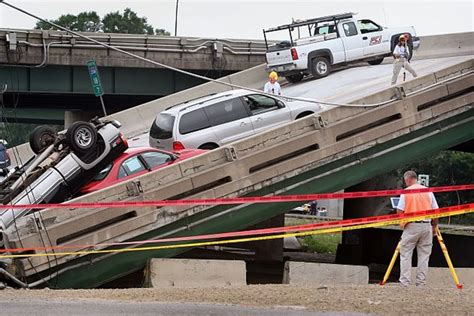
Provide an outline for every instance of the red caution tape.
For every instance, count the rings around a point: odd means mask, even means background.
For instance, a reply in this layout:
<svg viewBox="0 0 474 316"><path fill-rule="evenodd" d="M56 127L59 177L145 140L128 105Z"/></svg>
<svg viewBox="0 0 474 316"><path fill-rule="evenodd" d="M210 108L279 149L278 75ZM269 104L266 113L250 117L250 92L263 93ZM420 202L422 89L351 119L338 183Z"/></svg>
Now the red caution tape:
<svg viewBox="0 0 474 316"><path fill-rule="evenodd" d="M262 229L201 235L158 239L150 240L127 242L92 244L43 247L17 248L0 249L0 253L10 252L41 251L67 249L81 249L116 246L133 245L139 245L153 243L183 242L201 240L211 240L227 238L242 237L276 234L281 233L289 233L311 231L323 229L348 227L358 225L378 223L390 223L399 220L409 221L412 220L417 220L421 217L426 218L436 218L446 216L453 212L459 211L474 212L474 203L459 205L430 210L407 213L375 216L360 218L301 225Z"/></svg>
<svg viewBox="0 0 474 316"><path fill-rule="evenodd" d="M100 202L78 203L44 204L34 204L0 205L0 209L32 209L63 208L73 209L80 208L119 208L156 206L154 207L171 206L198 205L224 205L254 203L271 203L305 201L316 200L339 199L349 199L375 197L394 196L404 194L431 192L437 193L444 192L470 190L474 190L474 183L469 185L443 186L419 189L401 190L403 189L393 190L370 191L358 192L330 193L275 196L253 197L226 198L206 199L170 200L131 201L117 202Z"/></svg>

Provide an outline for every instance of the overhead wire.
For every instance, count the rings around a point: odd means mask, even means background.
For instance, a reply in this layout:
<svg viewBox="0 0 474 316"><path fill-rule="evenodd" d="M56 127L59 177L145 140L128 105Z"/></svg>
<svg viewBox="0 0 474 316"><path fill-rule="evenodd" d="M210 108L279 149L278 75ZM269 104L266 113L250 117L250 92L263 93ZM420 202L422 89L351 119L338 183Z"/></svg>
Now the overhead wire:
<svg viewBox="0 0 474 316"><path fill-rule="evenodd" d="M214 79L173 67L132 53L108 44L103 43L88 36L59 25L51 21L42 18L34 14L9 3L3 0L0 0L1 3L38 20L49 24L59 29L92 42L99 45L126 55L163 68L200 79L222 85L234 88L246 90L274 97L274 95L262 92L261 90L251 88L236 84L226 82ZM351 104L331 102L305 98L282 95L280 97L284 99L318 104L318 105L322 104L331 106L346 107L374 107L387 104L393 101L394 99L372 104Z"/></svg>

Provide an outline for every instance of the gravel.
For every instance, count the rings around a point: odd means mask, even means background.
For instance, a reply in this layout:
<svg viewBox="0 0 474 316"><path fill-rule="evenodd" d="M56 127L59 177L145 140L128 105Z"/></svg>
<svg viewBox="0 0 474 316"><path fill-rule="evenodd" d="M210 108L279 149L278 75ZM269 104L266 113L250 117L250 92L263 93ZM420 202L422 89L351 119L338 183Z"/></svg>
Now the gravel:
<svg viewBox="0 0 474 316"><path fill-rule="evenodd" d="M194 288L114 289L74 290L19 290L7 289L0 292L1 301L17 300L21 303L30 300L53 300L68 303L81 301L86 304L93 304L97 302L111 301L135 303L139 302L150 303L154 302L171 303L179 303L220 304L250 307L269 308L326 312L339 312L381 314L422 314L445 315L474 315L474 289L470 288L459 290L453 287L439 288L425 287L421 288L413 287L404 288L394 284L389 284L383 287L377 285L355 286L314 286L276 285L253 285L238 287L208 288L204 289Z"/></svg>

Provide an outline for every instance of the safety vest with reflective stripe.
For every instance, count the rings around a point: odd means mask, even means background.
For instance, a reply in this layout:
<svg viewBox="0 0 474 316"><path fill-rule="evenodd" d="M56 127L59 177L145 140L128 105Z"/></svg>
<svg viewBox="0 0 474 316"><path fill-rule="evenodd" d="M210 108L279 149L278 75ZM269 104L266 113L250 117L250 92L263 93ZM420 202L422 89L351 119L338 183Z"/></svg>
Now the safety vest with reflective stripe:
<svg viewBox="0 0 474 316"><path fill-rule="evenodd" d="M407 213L426 210L430 210L432 207L432 203L431 198L429 193L415 193L413 194L405 194L405 205L404 212ZM415 184L406 188L407 190L412 189L418 189L427 188L424 186L419 184Z"/></svg>

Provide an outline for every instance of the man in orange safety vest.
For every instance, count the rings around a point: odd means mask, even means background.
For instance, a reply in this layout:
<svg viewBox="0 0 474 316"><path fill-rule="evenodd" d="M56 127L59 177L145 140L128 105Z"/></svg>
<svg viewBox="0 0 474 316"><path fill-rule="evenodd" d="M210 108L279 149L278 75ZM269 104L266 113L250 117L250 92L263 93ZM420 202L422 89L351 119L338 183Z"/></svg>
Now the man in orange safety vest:
<svg viewBox="0 0 474 316"><path fill-rule="evenodd" d="M410 285L411 281L412 253L416 246L417 252L417 271L415 285L422 286L426 285L426 277L428 270L428 263L432 248L433 234L434 236L438 222L437 218L432 220L428 219L402 224L403 231L400 246L400 283L404 286ZM406 213L434 209L439 209L435 196L432 192L421 193L401 194L397 209L398 213L404 212ZM404 175L404 179L407 189L427 188L417 183L417 174L413 171L407 171Z"/></svg>

